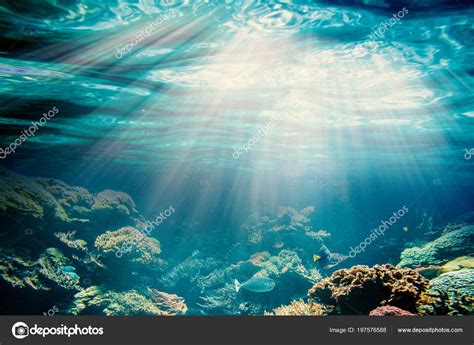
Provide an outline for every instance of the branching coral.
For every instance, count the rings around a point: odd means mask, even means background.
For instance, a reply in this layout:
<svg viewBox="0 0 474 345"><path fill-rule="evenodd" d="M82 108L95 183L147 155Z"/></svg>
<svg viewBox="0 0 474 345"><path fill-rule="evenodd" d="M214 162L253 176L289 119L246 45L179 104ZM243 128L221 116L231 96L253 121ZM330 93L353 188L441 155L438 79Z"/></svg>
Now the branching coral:
<svg viewBox="0 0 474 345"><path fill-rule="evenodd" d="M184 315L187 311L187 307L185 303L184 299L174 294L170 294L156 290L157 289L147 288L152 297L153 301L161 310L165 311L167 315Z"/></svg>
<svg viewBox="0 0 474 345"><path fill-rule="evenodd" d="M397 268L390 265L376 266L370 268L366 266L355 266L349 269L344 269L336 271L329 277L315 284L309 291L309 296L322 302L336 307L336 312L344 314L361 314L366 315L372 310L381 305L389 305L396 306L409 311L416 312L415 305L420 295L426 288L428 284L425 279L414 270Z"/></svg>
<svg viewBox="0 0 474 345"><path fill-rule="evenodd" d="M297 301L293 301L288 305L283 306L276 308L271 312L265 312L265 315L270 316L319 316L326 315L328 311L326 307L320 304L318 304L312 301L304 302L302 299Z"/></svg>
<svg viewBox="0 0 474 345"><path fill-rule="evenodd" d="M64 233L62 232L58 232L54 234L59 240L67 246L74 249L81 251L87 251L87 242L81 239L75 239L76 231L72 231Z"/></svg>
<svg viewBox="0 0 474 345"><path fill-rule="evenodd" d="M219 266L219 262L212 258L201 259L192 257L189 257L174 267L169 271L161 277L159 279L160 283L167 287L174 287L183 281L187 284L190 282L195 282L214 271ZM200 286L201 289L206 288L204 284L203 286Z"/></svg>
<svg viewBox="0 0 474 345"><path fill-rule="evenodd" d="M132 227L125 227L115 231L109 231L97 237L95 242L95 246L100 253L106 257L114 259L117 253L126 258L131 262L146 265L160 262L158 256L161 251L159 241L143 234L138 230Z"/></svg>
<svg viewBox="0 0 474 345"><path fill-rule="evenodd" d="M48 248L40 257L38 260L40 267L39 272L46 277L60 286L66 289L75 289L80 290L81 288L79 284L79 281L75 279L61 271L61 267L68 265L69 261L65 255L62 252L55 248Z"/></svg>

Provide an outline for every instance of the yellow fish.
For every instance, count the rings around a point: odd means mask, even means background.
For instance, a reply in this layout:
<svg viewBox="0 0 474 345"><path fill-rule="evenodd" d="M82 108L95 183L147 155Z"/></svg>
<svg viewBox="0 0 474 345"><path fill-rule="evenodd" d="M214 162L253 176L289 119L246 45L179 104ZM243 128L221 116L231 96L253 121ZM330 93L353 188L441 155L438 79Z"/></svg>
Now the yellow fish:
<svg viewBox="0 0 474 345"><path fill-rule="evenodd" d="M316 262L320 259L322 258L318 255L314 254L313 253L313 258L314 262Z"/></svg>
<svg viewBox="0 0 474 345"><path fill-rule="evenodd" d="M408 231L408 227L406 226L402 228L403 230L403 231L407 232Z"/></svg>

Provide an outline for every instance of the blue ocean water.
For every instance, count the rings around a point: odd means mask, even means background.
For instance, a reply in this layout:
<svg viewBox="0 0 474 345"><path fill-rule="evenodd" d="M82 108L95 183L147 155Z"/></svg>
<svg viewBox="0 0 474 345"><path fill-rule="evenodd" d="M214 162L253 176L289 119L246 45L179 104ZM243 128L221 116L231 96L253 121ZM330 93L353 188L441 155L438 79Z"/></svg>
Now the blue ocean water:
<svg viewBox="0 0 474 345"><path fill-rule="evenodd" d="M409 211L360 255L339 265L337 269L358 264L399 263L401 250L436 238L445 224L473 210L474 117L473 6L464 1L397 1L379 0L355 1L257 0L138 0L4 3L0 7L1 54L0 75L2 166L25 176L54 178L96 193L108 188L130 194L142 216L150 222L171 205L176 211L152 233L161 242L163 258L169 262L167 274L194 254L231 265L264 250L275 256L283 249L295 249L302 256L312 257L320 247L304 238L297 244L278 238L268 248L247 243L245 230L251 216L257 214L263 227L269 219L285 219L284 207L292 208L290 225L331 234L320 238L331 252L346 256L377 227L405 206ZM192 314L213 313L192 301ZM313 207L307 221L297 222L304 207ZM166 275L149 277L145 278L162 283ZM23 132L36 125L33 134ZM241 313L257 313L250 307ZM304 289L294 296L305 296ZM192 293L188 300L199 299Z"/></svg>

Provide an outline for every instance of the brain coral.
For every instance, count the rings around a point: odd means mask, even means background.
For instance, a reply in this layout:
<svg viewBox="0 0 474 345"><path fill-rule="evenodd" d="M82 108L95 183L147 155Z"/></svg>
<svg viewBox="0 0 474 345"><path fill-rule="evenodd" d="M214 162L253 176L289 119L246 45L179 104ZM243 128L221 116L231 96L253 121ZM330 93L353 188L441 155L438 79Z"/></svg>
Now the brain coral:
<svg viewBox="0 0 474 345"><path fill-rule="evenodd" d="M417 304L418 313L425 315L470 315L474 314L474 269L462 269L464 270L454 271L442 274L438 277L430 281L429 290L422 294L420 299Z"/></svg>
<svg viewBox="0 0 474 345"><path fill-rule="evenodd" d="M347 269L342 269L335 272L329 277L315 284L309 291L309 297L318 300L323 303L334 306L336 313L347 314L360 314L367 315L372 310L380 306L387 305L396 306L412 312L416 312L415 305L420 295L426 288L428 284L426 280L414 270L398 268L388 265L376 265L370 268L366 266L357 266Z"/></svg>

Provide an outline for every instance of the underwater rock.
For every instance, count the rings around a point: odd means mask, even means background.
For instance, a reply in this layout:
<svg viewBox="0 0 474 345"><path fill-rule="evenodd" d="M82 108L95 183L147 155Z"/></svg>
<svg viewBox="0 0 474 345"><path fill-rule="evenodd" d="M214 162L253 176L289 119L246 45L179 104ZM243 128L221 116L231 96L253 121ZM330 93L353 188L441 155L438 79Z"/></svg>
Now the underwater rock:
<svg viewBox="0 0 474 345"><path fill-rule="evenodd" d="M148 288L149 292L152 296L153 301L159 308L167 313L167 315L173 315L173 316L186 314L188 309L183 298L178 296L175 294L170 294L156 290L157 289Z"/></svg>
<svg viewBox="0 0 474 345"><path fill-rule="evenodd" d="M417 304L417 309L420 314L425 315L470 315L474 314L474 269L464 269L442 274L438 277L430 281L428 291L422 294L420 299Z"/></svg>
<svg viewBox="0 0 474 345"><path fill-rule="evenodd" d="M347 315L355 314L366 315L372 310L380 306L387 305L396 306L411 312L416 312L415 305L420 295L426 288L428 284L426 280L415 271L410 269L397 268L387 264L385 265L376 265L370 268L366 266L357 266L347 269L343 269L336 271L329 277L315 284L308 292L309 297L325 304L334 306L336 313Z"/></svg>
<svg viewBox="0 0 474 345"><path fill-rule="evenodd" d="M157 257L161 253L160 242L154 238L149 237L145 235L138 230L132 227L125 227L115 231L109 231L97 237L95 241L95 246L101 255L105 257L105 259L116 261L122 259L128 260L130 262L145 265L161 263L161 259Z"/></svg>
<svg viewBox="0 0 474 345"><path fill-rule="evenodd" d="M167 313L159 308L154 302L138 292L134 290L123 292L117 292L106 290L98 286L92 286L74 295L75 300L69 310L72 315L88 314L86 315L94 314L112 316L141 315L167 315Z"/></svg>
<svg viewBox="0 0 474 345"><path fill-rule="evenodd" d="M380 306L382 307L378 307L370 312L368 316L416 316L416 314L414 314L405 310L392 306Z"/></svg>
<svg viewBox="0 0 474 345"><path fill-rule="evenodd" d="M406 248L401 254L401 260L398 266L401 267L411 267L431 265L442 265L446 260L453 259L471 252L473 248L474 240L474 225L467 225L445 233L440 237L420 247Z"/></svg>
<svg viewBox="0 0 474 345"><path fill-rule="evenodd" d="M283 305L275 309L271 312L265 312L264 315L269 316L320 316L327 315L328 311L327 307L316 303L310 300L307 303L302 300L293 301L288 305Z"/></svg>

